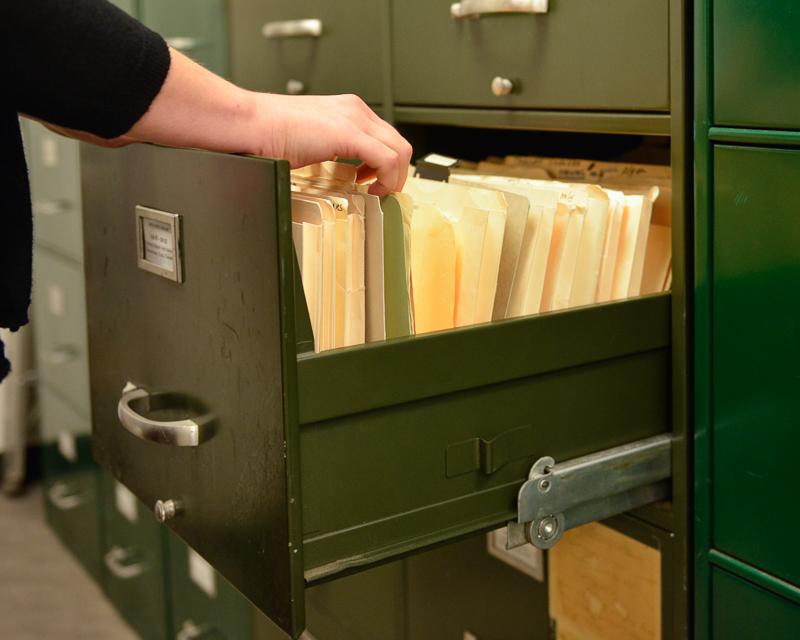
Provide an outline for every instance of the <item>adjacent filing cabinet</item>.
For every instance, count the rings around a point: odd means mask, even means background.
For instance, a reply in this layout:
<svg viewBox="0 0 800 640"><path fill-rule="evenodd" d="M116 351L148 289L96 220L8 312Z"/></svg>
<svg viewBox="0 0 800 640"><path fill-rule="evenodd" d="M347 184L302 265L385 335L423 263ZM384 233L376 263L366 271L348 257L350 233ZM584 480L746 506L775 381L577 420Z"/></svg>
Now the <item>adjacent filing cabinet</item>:
<svg viewBox="0 0 800 640"><path fill-rule="evenodd" d="M88 299L96 458L150 506L161 500L160 511L178 533L270 617L296 636L303 629L303 584L514 519L515 496L535 457L547 454L563 460L670 430L669 294L313 355L308 352L310 330L291 245L288 166L284 162L136 145L124 150L83 149L86 211ZM137 206L179 215L179 252L183 283L137 268ZM448 449L471 440L499 440L522 427L526 436L487 467L461 464L459 473L448 472ZM187 427L189 440L172 438L179 423Z"/></svg>
<svg viewBox="0 0 800 640"><path fill-rule="evenodd" d="M158 640L170 637L170 623L165 576L166 562L166 545L163 531L149 512L145 511L132 494L107 474L103 474L102 488L105 531L103 549L104 577L103 582L106 594L123 617L143 638Z"/></svg>
<svg viewBox="0 0 800 640"><path fill-rule="evenodd" d="M138 0L138 18L145 24L163 36L170 45L219 75L227 76L227 23L226 0L171 0L167 2L160 0Z"/></svg>
<svg viewBox="0 0 800 640"><path fill-rule="evenodd" d="M667 0L580 0L521 3L544 8L544 13L500 13L513 8L512 2L476 2L468 0L455 4L448 0L410 0L392 3L392 36L395 101L399 104L418 105L591 110L669 111L669 4ZM465 15L457 18L458 6Z"/></svg>
<svg viewBox="0 0 800 640"><path fill-rule="evenodd" d="M797 42L797 34L800 27L800 15L793 0L774 0L767 3L750 0L720 0L713 3L713 116L714 124L740 127L790 129L800 129L800 85L797 81L797 72L800 67L800 49Z"/></svg>
<svg viewBox="0 0 800 640"><path fill-rule="evenodd" d="M296 94L328 94L355 93L372 105L383 102L384 58L387 45L383 19L383 3L370 0L349 0L345 10L342 4L310 0L229 0L232 38L231 45L233 82L254 90Z"/></svg>

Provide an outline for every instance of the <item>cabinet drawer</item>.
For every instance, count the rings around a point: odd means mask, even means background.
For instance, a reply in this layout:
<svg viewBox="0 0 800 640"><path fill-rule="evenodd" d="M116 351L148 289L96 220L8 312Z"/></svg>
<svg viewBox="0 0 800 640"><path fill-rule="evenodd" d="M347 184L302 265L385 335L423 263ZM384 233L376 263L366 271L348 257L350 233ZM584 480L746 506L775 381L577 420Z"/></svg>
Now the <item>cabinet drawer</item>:
<svg viewBox="0 0 800 640"><path fill-rule="evenodd" d="M668 0L550 0L547 13L535 14L511 13L489 13L479 18L456 18L451 15L451 0L409 0L392 4L395 99L399 104L550 109L635 110L666 111L669 107L669 53ZM509 79L513 85L510 93L498 96L493 93L492 82L497 77ZM498 6L510 3L497 1Z"/></svg>
<svg viewBox="0 0 800 640"><path fill-rule="evenodd" d="M73 409L86 416L90 415L85 299L83 274L80 265L43 250L37 250L34 257L35 265L35 275L33 297L33 310L35 326L35 342L39 374L43 382L65 400Z"/></svg>
<svg viewBox="0 0 800 640"><path fill-rule="evenodd" d="M46 479L44 483L45 511L47 522L66 547L87 571L99 582L101 574L101 551L98 492L98 472L94 470L65 473Z"/></svg>
<svg viewBox="0 0 800 640"><path fill-rule="evenodd" d="M298 345L307 344L308 317L297 281L291 240L288 169L285 162L140 146L113 152L85 147L86 227L94 252L86 257L96 456L149 506L169 499L179 503L169 525L262 610L296 636L303 630L303 585L346 569L364 567L398 555L501 524L514 517L517 492L536 458L546 455L562 460L670 431L670 297L662 295L317 354L303 353ZM135 208L140 204L181 215L183 282L178 283L137 268ZM173 438L174 427L146 421L197 419L196 444ZM470 455L479 443L504 442L513 429L517 446L497 450L490 465ZM119 425L119 406L129 430Z"/></svg>
<svg viewBox="0 0 800 640"><path fill-rule="evenodd" d="M351 0L346 3L334 3L315 0L230 0L232 75L234 82L249 89L282 93L330 94L355 93L371 105L383 101L383 4L369 0ZM315 19L318 24L297 23Z"/></svg>
<svg viewBox="0 0 800 640"><path fill-rule="evenodd" d="M800 526L800 512L785 507L793 501L797 467L792 455L797 439L797 399L796 366L800 357L798 301L794 295L800 275L800 223L791 188L800 173L800 152L718 145L714 150L713 267L713 462L713 540L716 547L795 584L800 584L800 564L796 532ZM781 513L781 525L758 531L741 524L741 506L748 505L748 516L758 521Z"/></svg>
<svg viewBox="0 0 800 640"><path fill-rule="evenodd" d="M797 70L800 66L800 49L797 45L797 34L800 29L800 15L794 0L775 0L767 3L748 0L715 0L713 4L713 85L714 123L720 125L790 129L800 129L800 85L797 81Z"/></svg>
<svg viewBox="0 0 800 640"><path fill-rule="evenodd" d="M27 139L26 143L34 221L35 238L38 243L80 262L83 254L78 142L55 134L36 122L29 121L26 128Z"/></svg>
<svg viewBox="0 0 800 640"><path fill-rule="evenodd" d="M795 640L800 628L800 605L715 567L712 571L712 636L714 640L760 640L765 637L774 640Z"/></svg>
<svg viewBox="0 0 800 640"><path fill-rule="evenodd" d="M226 4L225 0L171 0L167 2L160 0L140 0L138 18L146 25L163 36L170 46L182 52L207 68L222 76L227 75Z"/></svg>
<svg viewBox="0 0 800 640"><path fill-rule="evenodd" d="M121 615L142 638L166 640L170 635L165 584L165 533L149 512L142 507L131 493L106 474L102 474L103 509L105 528L102 557L106 595Z"/></svg>
<svg viewBox="0 0 800 640"><path fill-rule="evenodd" d="M172 625L177 635L184 631L186 638L207 637L217 640L237 640L252 637L251 620L253 613L252 605L220 575L176 535L169 533L169 542L171 606Z"/></svg>
<svg viewBox="0 0 800 640"><path fill-rule="evenodd" d="M73 471L93 465L90 434L91 430L90 421L76 412L55 393L44 385L38 387L38 398L40 414L40 435L43 445L42 449L43 453L42 461L44 475L51 476Z"/></svg>

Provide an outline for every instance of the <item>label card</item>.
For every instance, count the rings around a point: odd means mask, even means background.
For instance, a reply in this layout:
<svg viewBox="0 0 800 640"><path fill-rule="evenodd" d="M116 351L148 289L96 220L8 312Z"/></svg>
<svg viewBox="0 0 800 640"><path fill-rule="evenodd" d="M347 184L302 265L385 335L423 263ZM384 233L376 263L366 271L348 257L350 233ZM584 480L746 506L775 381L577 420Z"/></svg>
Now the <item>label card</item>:
<svg viewBox="0 0 800 640"><path fill-rule="evenodd" d="M129 521L134 524L138 519L138 509L137 500L134 494L121 483L115 482L115 502L118 512Z"/></svg>
<svg viewBox="0 0 800 640"><path fill-rule="evenodd" d="M56 284L49 283L47 287L47 307L50 314L56 317L64 317L66 310L65 294L63 288Z"/></svg>
<svg viewBox="0 0 800 640"><path fill-rule="evenodd" d="M41 156L42 164L47 168L54 168L58 166L59 162L59 152L57 139L51 135L46 135L41 140Z"/></svg>
<svg viewBox="0 0 800 640"><path fill-rule="evenodd" d="M192 581L207 595L211 598L216 598L217 593L216 578L216 573L212 566L196 552L190 548L188 552L189 575Z"/></svg>
<svg viewBox="0 0 800 640"><path fill-rule="evenodd" d="M182 269L180 233L180 216L138 205L135 210L137 230L137 263L139 268L179 283L183 281Z"/></svg>
<svg viewBox="0 0 800 640"><path fill-rule="evenodd" d="M66 431L60 431L57 436L57 447L60 454L67 460L73 463L77 462L77 445L74 435Z"/></svg>

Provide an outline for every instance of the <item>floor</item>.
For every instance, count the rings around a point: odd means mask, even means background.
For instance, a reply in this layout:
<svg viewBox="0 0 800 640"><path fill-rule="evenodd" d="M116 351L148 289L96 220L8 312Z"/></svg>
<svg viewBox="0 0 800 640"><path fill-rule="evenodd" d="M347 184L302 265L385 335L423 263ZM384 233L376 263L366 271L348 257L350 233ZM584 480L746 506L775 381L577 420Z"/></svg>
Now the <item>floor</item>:
<svg viewBox="0 0 800 640"><path fill-rule="evenodd" d="M136 636L131 632L104 597L100 589L64 549L57 538L45 524L40 489L31 487L22 497L10 499L0 495L0 638L18 640L136 640Z"/></svg>

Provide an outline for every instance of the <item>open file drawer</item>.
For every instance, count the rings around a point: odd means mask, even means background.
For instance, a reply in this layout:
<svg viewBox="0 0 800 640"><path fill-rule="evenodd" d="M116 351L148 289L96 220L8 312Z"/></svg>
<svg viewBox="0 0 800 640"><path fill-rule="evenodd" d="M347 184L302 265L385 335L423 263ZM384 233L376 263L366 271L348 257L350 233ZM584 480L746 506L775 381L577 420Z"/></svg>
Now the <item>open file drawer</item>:
<svg viewBox="0 0 800 640"><path fill-rule="evenodd" d="M664 295L312 355L307 353L309 330L291 244L289 173L285 162L137 145L123 150L83 149L87 289L95 456L149 506L160 502L157 510L182 537L271 618L296 637L303 629L303 587L308 582L497 525L515 517L516 493L535 459L546 454L562 460L670 431L670 296ZM180 283L137 267L137 205L179 216ZM179 438L157 421L193 418L202 427ZM138 436L120 426L118 410Z"/></svg>

